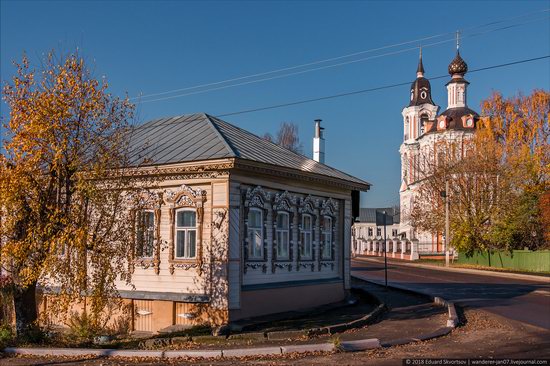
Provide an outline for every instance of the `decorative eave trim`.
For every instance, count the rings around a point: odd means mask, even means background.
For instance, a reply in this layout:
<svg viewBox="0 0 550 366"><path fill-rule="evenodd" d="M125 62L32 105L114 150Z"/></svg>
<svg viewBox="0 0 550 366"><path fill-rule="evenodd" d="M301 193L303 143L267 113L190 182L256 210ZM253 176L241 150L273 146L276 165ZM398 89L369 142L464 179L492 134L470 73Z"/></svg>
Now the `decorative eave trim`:
<svg viewBox="0 0 550 366"><path fill-rule="evenodd" d="M308 182L320 183L345 189L353 190L368 191L372 185L368 184L362 184L344 180L310 172L300 171L290 168L242 159L235 159L235 169L239 169L280 177L284 177L293 179L297 179Z"/></svg>
<svg viewBox="0 0 550 366"><path fill-rule="evenodd" d="M296 169L238 158L229 158L206 161L200 161L189 163L185 163L129 168L127 170L127 176L132 177L170 176L185 175L191 177L215 178L221 176L228 175L231 169L240 169L279 177L283 176L288 178L297 179L308 182L314 182L351 190L369 191L371 185L367 183L363 184L310 172L300 171Z"/></svg>
<svg viewBox="0 0 550 366"><path fill-rule="evenodd" d="M199 161L188 163L184 163L161 165L150 166L131 168L127 168L128 176L133 177L167 176L180 175L187 175L200 177L202 174L205 178L210 177L215 177L221 175L228 174L230 169L234 168L235 164L235 158L228 158L230 159Z"/></svg>

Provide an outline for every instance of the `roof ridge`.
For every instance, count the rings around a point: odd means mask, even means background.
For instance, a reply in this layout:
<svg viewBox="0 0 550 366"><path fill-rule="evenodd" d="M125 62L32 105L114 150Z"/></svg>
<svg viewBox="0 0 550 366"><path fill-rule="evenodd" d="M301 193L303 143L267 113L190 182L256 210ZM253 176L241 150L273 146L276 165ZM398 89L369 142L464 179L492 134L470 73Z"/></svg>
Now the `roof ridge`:
<svg viewBox="0 0 550 366"><path fill-rule="evenodd" d="M265 139L249 131L217 117L204 113L212 122L212 119L225 123L238 130L248 135L258 139L264 142L272 145L277 148L286 152L291 153L299 157L304 158L310 161L320 165L328 169L345 175L349 177L352 177L361 181L364 183L372 186L371 183L359 178L354 177L347 173L331 166L317 161L307 156L286 148L282 146L271 141ZM236 153L236 157L240 157L240 153ZM215 123L212 124L215 125Z"/></svg>
<svg viewBox="0 0 550 366"><path fill-rule="evenodd" d="M255 134L247 130L233 124L217 117L206 114L207 116L215 119L224 123L226 123L239 130L249 135L251 135L263 141L273 145L279 149L283 149L288 152L292 153L301 157L304 157L311 160L314 160L310 158L309 157L286 148L280 145Z"/></svg>
<svg viewBox="0 0 550 366"><path fill-rule="evenodd" d="M235 148L231 145L227 139L222 133L214 122L209 114L203 112L199 114L201 114L206 118L209 123L210 126L214 131L221 139L226 148L228 149L230 154L232 154L236 157L239 157L240 154L237 152Z"/></svg>

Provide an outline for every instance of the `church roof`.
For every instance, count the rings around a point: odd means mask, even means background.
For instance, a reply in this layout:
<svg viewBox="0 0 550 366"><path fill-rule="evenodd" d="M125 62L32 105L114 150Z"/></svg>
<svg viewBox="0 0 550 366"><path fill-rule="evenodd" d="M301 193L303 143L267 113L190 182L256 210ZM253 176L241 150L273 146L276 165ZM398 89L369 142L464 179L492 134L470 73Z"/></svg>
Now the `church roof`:
<svg viewBox="0 0 550 366"><path fill-rule="evenodd" d="M420 53L419 61L417 69L417 73L422 73L422 75L425 71L423 65L422 58L422 54Z"/></svg>
<svg viewBox="0 0 550 366"><path fill-rule="evenodd" d="M463 75L468 71L468 67L467 64L462 58L458 49L457 50L455 58L451 61L451 62L448 67L448 71L450 75Z"/></svg>
<svg viewBox="0 0 550 366"><path fill-rule="evenodd" d="M416 106L424 104L430 104L434 105L431 95L431 86L429 80L423 77L418 77L411 85L411 100L408 106ZM425 92L425 94L422 93Z"/></svg>
<svg viewBox="0 0 550 366"><path fill-rule="evenodd" d="M370 183L329 166L318 162L280 146L222 120L204 113L193 114L152 120L132 129L130 140L131 165L148 165L148 166L228 158L234 158L287 168L306 173L319 175L348 182L362 190L369 190Z"/></svg>
<svg viewBox="0 0 550 366"><path fill-rule="evenodd" d="M471 109L467 107L459 107L455 108L450 108L441 113L442 116L447 116L449 119L449 129L463 129L464 127L461 120L462 117L468 115L473 115L476 122L479 118L478 113Z"/></svg>

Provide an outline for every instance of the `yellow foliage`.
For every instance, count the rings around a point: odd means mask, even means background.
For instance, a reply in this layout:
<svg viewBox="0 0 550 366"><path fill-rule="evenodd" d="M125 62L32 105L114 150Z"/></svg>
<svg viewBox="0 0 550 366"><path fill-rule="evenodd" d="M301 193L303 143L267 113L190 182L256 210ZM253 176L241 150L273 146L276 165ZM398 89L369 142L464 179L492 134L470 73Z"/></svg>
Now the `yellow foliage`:
<svg viewBox="0 0 550 366"><path fill-rule="evenodd" d="M114 97L107 92L108 83L95 80L78 53L59 58L51 52L44 61L41 73L31 70L28 58L24 56L11 83L3 87L3 98L10 110L9 119L4 124L7 133L0 159L0 264L11 276L18 291L33 289L36 284L55 286L68 302L80 298L87 292L92 293L92 310L98 314L107 297L115 293L114 282L117 277L126 275L131 225L127 211L120 209L124 195L123 190L131 190L135 183L123 176L121 168L128 167L128 129L134 108L128 100Z"/></svg>

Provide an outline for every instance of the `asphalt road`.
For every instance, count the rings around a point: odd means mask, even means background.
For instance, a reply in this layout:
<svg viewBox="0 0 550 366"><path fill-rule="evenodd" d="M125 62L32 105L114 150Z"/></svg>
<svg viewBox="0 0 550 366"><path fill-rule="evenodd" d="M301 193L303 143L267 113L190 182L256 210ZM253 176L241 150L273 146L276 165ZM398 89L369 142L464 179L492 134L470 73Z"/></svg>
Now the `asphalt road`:
<svg viewBox="0 0 550 366"><path fill-rule="evenodd" d="M550 330L550 283L539 280L530 280L507 277L500 277L482 274L482 275L441 270L436 268L421 268L388 261L388 285L395 284L404 286L410 289L451 300L461 306L466 306L472 308L479 308L507 318ZM352 275L367 280L372 280L379 283L384 281L384 264L383 259L352 259Z"/></svg>

